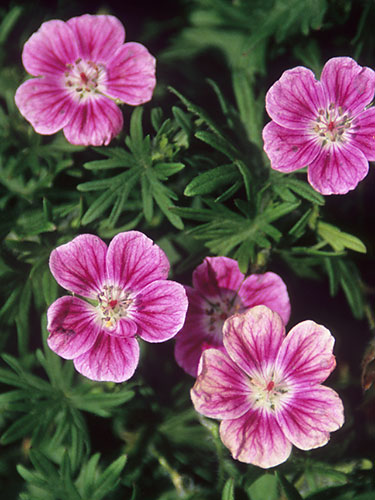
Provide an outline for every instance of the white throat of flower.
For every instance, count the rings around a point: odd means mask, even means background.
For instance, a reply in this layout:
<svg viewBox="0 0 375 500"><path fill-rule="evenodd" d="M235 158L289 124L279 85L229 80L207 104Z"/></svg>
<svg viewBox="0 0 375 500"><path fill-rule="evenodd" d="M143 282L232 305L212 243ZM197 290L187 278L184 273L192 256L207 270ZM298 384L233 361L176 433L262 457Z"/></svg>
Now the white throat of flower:
<svg viewBox="0 0 375 500"><path fill-rule="evenodd" d="M66 64L66 69L64 75L64 86L72 92L72 95L80 100L89 98L95 96L95 94L102 94L105 89L105 83L107 75L106 69L103 64L97 64L91 61L84 61L79 57L74 64Z"/></svg>
<svg viewBox="0 0 375 500"><path fill-rule="evenodd" d="M226 319L234 314L239 313L244 309L238 295L231 291L226 297L215 297L214 301L209 301L206 297L207 306L204 310L205 316L205 323L206 329L214 345L222 345L222 333L223 325Z"/></svg>
<svg viewBox="0 0 375 500"><path fill-rule="evenodd" d="M318 115L313 123L313 129L321 143L322 147L336 143L341 143L347 141L347 131L351 128L353 117L351 117L349 113L344 113L344 112L341 106L337 106L332 102L327 109L319 109Z"/></svg>
<svg viewBox="0 0 375 500"><path fill-rule="evenodd" d="M122 318L128 316L130 308L133 302L133 298L131 298L131 292L125 291L120 287L112 285L104 285L102 291L97 294L98 303L97 307L98 315L104 327L111 330L115 329L118 321Z"/></svg>
<svg viewBox="0 0 375 500"><path fill-rule="evenodd" d="M268 412L276 412L282 409L285 404L291 396L291 388L286 381L277 379L274 374L264 376L260 374L257 374L250 378L249 379L249 385L251 390L250 399L252 403L252 407L255 409L262 409Z"/></svg>

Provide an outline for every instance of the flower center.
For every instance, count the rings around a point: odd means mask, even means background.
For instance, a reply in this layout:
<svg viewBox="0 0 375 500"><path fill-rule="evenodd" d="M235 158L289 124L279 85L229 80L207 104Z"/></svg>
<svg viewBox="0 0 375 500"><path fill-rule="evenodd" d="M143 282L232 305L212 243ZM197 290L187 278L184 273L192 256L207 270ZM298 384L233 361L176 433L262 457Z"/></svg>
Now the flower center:
<svg viewBox="0 0 375 500"><path fill-rule="evenodd" d="M75 64L66 64L66 69L64 75L65 78L64 83L65 87L72 91L72 93L80 99L101 93L103 89L103 83L106 77L106 70L104 64L97 64L91 61L84 61L80 58L75 61Z"/></svg>
<svg viewBox="0 0 375 500"><path fill-rule="evenodd" d="M317 117L313 123L313 130L318 136L321 141L322 146L338 142L345 142L345 133L351 126L353 118L346 113L345 115L341 106L337 106L332 102L327 109L320 109Z"/></svg>
<svg viewBox="0 0 375 500"><path fill-rule="evenodd" d="M232 315L240 312L244 309L238 296L232 292L226 297L220 297L214 302L208 302L208 306L205 310L205 321L207 329L211 336L210 340L212 341L213 345L222 345L222 328L226 319Z"/></svg>
<svg viewBox="0 0 375 500"><path fill-rule="evenodd" d="M261 376L250 378L251 398L254 409L260 408L269 411L274 412L282 408L283 405L287 399L290 392L288 385L283 381L275 381L273 376L265 378Z"/></svg>
<svg viewBox="0 0 375 500"><path fill-rule="evenodd" d="M104 285L102 291L97 295L98 301L97 309L99 314L99 317L105 327L109 329L114 329L119 319L128 315L129 309L134 300L130 297L131 293L122 289L122 288L111 285Z"/></svg>

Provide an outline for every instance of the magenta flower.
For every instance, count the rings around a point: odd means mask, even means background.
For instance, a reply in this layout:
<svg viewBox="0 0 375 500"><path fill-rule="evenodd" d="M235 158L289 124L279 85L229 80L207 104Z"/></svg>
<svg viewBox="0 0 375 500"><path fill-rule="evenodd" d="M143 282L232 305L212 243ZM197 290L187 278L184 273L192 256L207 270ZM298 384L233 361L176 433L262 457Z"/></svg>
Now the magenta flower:
<svg viewBox="0 0 375 500"><path fill-rule="evenodd" d="M236 313L240 313L253 306L263 304L278 312L286 325L290 316L290 305L289 298L285 283L279 276L271 272L251 275L247 278L240 272L237 261L226 257L207 257L202 264L197 267L193 273L193 288L185 286L189 301L189 306L184 327L176 337L175 350L175 357L177 362L186 372L195 377L202 352L209 347L223 348L223 339L222 328L225 320L230 316Z"/></svg>
<svg viewBox="0 0 375 500"><path fill-rule="evenodd" d="M332 194L344 194L353 189L368 173L368 161L375 161L375 107L367 108L374 96L375 84L375 72L369 68L359 66L353 59L346 57L337 57L329 60L323 68L320 81L316 80L313 73L305 67L298 67L284 72L280 79L270 88L266 96L266 109L272 120L263 130L264 148L271 162L271 167L282 172L289 172L308 166L308 181L316 190L325 195Z"/></svg>
<svg viewBox="0 0 375 500"><path fill-rule="evenodd" d="M43 23L37 32L32 35L24 46L22 58L25 69L32 75L38 77L28 80L19 87L15 96L15 102L21 113L31 124L37 133L49 135L63 129L66 138L70 143L80 145L106 145L121 131L123 124L123 115L116 104L140 105L150 100L155 86L155 60L143 45L132 42L124 44L125 36L124 27L117 18L107 15L92 15L86 14L66 21L54 20Z"/></svg>
<svg viewBox="0 0 375 500"><path fill-rule="evenodd" d="M264 306L256 306L245 313L232 316L224 324L224 344L226 352L215 349L209 349L203 353L200 364L200 372L191 393L192 400L196 410L205 416L222 420L220 427L220 437L235 459L265 468L273 467L287 460L291 452L292 444L303 450L324 446L328 442L331 432L340 428L344 423L343 405L337 393L330 388L320 385L335 368L335 358L332 353L334 339L326 328L311 321L304 321L294 327L286 337L283 321L277 313Z"/></svg>
<svg viewBox="0 0 375 500"><path fill-rule="evenodd" d="M49 336L47 340L49 347L61 357L74 360L75 368L83 375L93 380L123 382L133 375L139 360L139 347L136 335L147 342L163 342L174 336L183 325L188 304L184 286L168 280L169 263L163 251L142 233L134 231L117 234L107 246L99 237L89 234L83 234L52 251L50 258L50 269L58 283L75 294L57 299L49 308L47 314Z"/></svg>

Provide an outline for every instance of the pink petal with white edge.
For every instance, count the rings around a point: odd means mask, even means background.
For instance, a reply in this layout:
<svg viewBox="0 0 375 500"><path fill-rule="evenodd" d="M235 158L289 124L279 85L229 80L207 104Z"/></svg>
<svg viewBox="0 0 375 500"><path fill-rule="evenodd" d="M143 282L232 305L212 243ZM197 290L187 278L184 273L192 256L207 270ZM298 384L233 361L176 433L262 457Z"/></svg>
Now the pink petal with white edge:
<svg viewBox="0 0 375 500"><path fill-rule="evenodd" d="M288 383L296 387L304 386L306 390L310 390L311 384L323 382L326 379L336 366L335 358L332 352L335 340L327 328L312 321L308 320L300 323L292 328L289 333L285 338L281 347L275 363L275 371L281 379L288 379Z"/></svg>
<svg viewBox="0 0 375 500"><path fill-rule="evenodd" d="M329 438L329 433L337 430L344 424L344 410L342 402L337 393L328 387L320 386L307 388L299 393L295 394L293 399L279 412L276 415L277 420L285 435L294 445L301 449L306 450L322 446L328 442Z"/></svg>
<svg viewBox="0 0 375 500"><path fill-rule="evenodd" d="M232 316L225 321L223 329L224 339L224 345L231 359L246 373L250 376L254 374L261 374L266 378L270 375L269 371L273 369L273 365L281 345L285 336L285 329L282 319L278 313L271 311L268 307L260 305L248 310L245 313Z"/></svg>
<svg viewBox="0 0 375 500"><path fill-rule="evenodd" d="M108 145L113 138L120 132L123 126L123 116L117 105L107 97L95 95L77 102L76 112L70 122L64 127L63 131L66 138L71 144L87 146L89 145L96 146Z"/></svg>
<svg viewBox="0 0 375 500"><path fill-rule="evenodd" d="M162 280L157 280L147 285L136 297L136 310L133 315L134 319L138 326L138 335L144 340L150 342L162 342L168 340L177 334L184 324L188 303L184 287L178 283L172 281Z"/></svg>
<svg viewBox="0 0 375 500"><path fill-rule="evenodd" d="M249 379L233 362L227 354L215 349L208 349L202 355L200 372L194 386L191 391L191 398L196 411L206 416L219 419L229 419L238 418L248 411L251 404L249 396L250 392Z"/></svg>
<svg viewBox="0 0 375 500"><path fill-rule="evenodd" d="M348 57L337 57L329 60L324 66L321 76L321 81L324 86L329 102L342 107L344 112L350 111L351 115L355 115L364 110L367 105L371 102L374 96L375 86L375 72L369 68L360 66L352 59Z"/></svg>
<svg viewBox="0 0 375 500"><path fill-rule="evenodd" d="M363 153L352 144L348 143L342 143L336 146L326 146L321 153L311 164L308 169L308 181L317 191L324 195L337 194L345 194L349 191L354 189L361 180L367 175L369 167L368 161Z"/></svg>
<svg viewBox="0 0 375 500"><path fill-rule="evenodd" d="M49 263L50 269L57 282L64 288L84 297L90 297L96 299L106 278L105 271L105 262L107 250L107 246L99 237L89 234L82 234L73 239L72 241L58 247L51 252Z"/></svg>
<svg viewBox="0 0 375 500"><path fill-rule="evenodd" d="M102 333L98 337L96 342L90 350L84 354L74 359L74 365L79 373L92 380L100 381L123 382L132 377L138 364L139 356L139 346L136 338L117 338L113 336Z"/></svg>
<svg viewBox="0 0 375 500"><path fill-rule="evenodd" d="M67 64L73 64L79 55L78 47L73 33L69 26L64 22L59 20L51 20L42 24L38 31L31 36L27 41L24 46L22 57L23 64L27 72L34 76L53 75L64 77L63 76Z"/></svg>
<svg viewBox="0 0 375 500"><path fill-rule="evenodd" d="M280 126L276 123L272 121L265 126L263 130L264 149L271 163L271 168L285 173L295 171L308 165L318 156L321 151L321 147L316 140L316 138L302 131L289 129Z"/></svg>
<svg viewBox="0 0 375 500"><path fill-rule="evenodd" d="M77 105L56 79L49 77L37 79L33 78L23 83L17 90L15 96L15 101L18 108L25 119L29 121L37 133L46 135L53 134L62 129L72 118L76 110Z"/></svg>
<svg viewBox="0 0 375 500"><path fill-rule="evenodd" d="M137 231L128 231L115 236L110 243L107 256L107 271L110 281L126 290L136 291L141 290L148 284L156 280L167 278L169 270L169 262L165 254L152 240L142 233Z"/></svg>
<svg viewBox="0 0 375 500"><path fill-rule="evenodd" d="M316 80L312 71L304 67L296 67L283 73L281 77L269 90L266 95L266 110L270 117L279 125L288 128L296 130L305 130L309 128L312 122L318 115L319 109L326 108L327 101L321 83Z"/></svg>
<svg viewBox="0 0 375 500"><path fill-rule="evenodd" d="M264 305L268 307L279 314L285 324L289 321L291 308L287 288L283 280L277 274L270 272L263 274L254 274L245 279L240 289L238 294L242 301L244 307L249 308L259 305Z"/></svg>
<svg viewBox="0 0 375 500"><path fill-rule="evenodd" d="M237 291L241 285L244 279L244 275L240 272L238 264L236 260L226 257L206 257L203 262L194 270L192 279L194 288L200 292L204 297L220 297L220 289L223 289Z"/></svg>
<svg viewBox="0 0 375 500"><path fill-rule="evenodd" d="M96 312L93 307L82 300L75 297L66 296L58 299L50 306L47 312L47 316L48 320L47 329L50 333L47 342L50 348L59 355L66 359L72 359L88 351L92 347L96 340L100 331L100 324L96 320Z"/></svg>
<svg viewBox="0 0 375 500"><path fill-rule="evenodd" d="M79 48L79 56L85 61L91 61L95 63L103 63L109 61L115 51L124 43L125 37L125 31L123 25L116 17L109 15L94 15L86 14L81 16L72 18L67 21L67 25L72 29Z"/></svg>
<svg viewBox="0 0 375 500"><path fill-rule="evenodd" d="M248 412L239 418L231 420L222 420L220 427L220 436L223 443L231 452L234 459L247 463L253 464L263 468L268 468L276 466L286 461L290 455L292 446L290 442L285 436L274 415L258 410Z"/></svg>
<svg viewBox="0 0 375 500"><path fill-rule="evenodd" d="M372 107L359 114L353 122L353 129L348 129L347 132L350 138L350 143L361 151L365 156L368 161L375 161L375 107Z"/></svg>
<svg viewBox="0 0 375 500"><path fill-rule="evenodd" d="M154 88L156 84L155 71L156 62L154 57L148 51L144 46L138 43L131 42L125 44L119 48L108 63L107 71L106 90L107 95L119 99L125 103L131 105L140 105L150 100L152 96Z"/></svg>

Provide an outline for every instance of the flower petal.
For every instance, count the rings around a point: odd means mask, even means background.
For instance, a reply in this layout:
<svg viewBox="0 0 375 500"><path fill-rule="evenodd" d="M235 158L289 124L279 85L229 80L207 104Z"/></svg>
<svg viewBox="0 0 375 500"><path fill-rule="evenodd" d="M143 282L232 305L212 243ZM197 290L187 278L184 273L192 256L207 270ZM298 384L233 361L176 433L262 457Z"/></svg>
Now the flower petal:
<svg viewBox="0 0 375 500"><path fill-rule="evenodd" d="M88 146L87 145L97 146L108 145L113 138L120 132L123 126L123 116L117 105L107 97L96 95L76 102L76 112L70 121L63 129L65 137L71 144Z"/></svg>
<svg viewBox="0 0 375 500"><path fill-rule="evenodd" d="M156 60L148 51L144 46L138 43L132 42L119 47L116 52L108 63L108 76L106 82L106 94L114 98L117 98L130 105L140 105L150 100L156 84L155 71Z"/></svg>
<svg viewBox="0 0 375 500"><path fill-rule="evenodd" d="M220 297L221 293L221 289L237 291L244 279L244 275L240 272L238 264L236 260L226 257L206 257L203 262L194 270L192 279L194 288L200 292L204 297Z"/></svg>
<svg viewBox="0 0 375 500"><path fill-rule="evenodd" d="M109 15L94 15L86 14L81 16L72 18L67 21L67 25L72 29L79 48L79 56L86 61L92 61L96 63L101 63L106 62L112 57L114 52L124 43L125 37L125 31L123 25L116 17Z"/></svg>
<svg viewBox="0 0 375 500"><path fill-rule="evenodd" d="M308 181L317 191L324 195L335 194L346 194L349 190L353 190L362 179L367 175L369 166L365 155L358 149L351 144L341 143L340 145L324 148L321 153L311 164L308 169Z"/></svg>
<svg viewBox="0 0 375 500"><path fill-rule="evenodd" d="M156 280L167 278L169 270L169 262L165 254L152 240L142 233L137 231L129 231L120 233L113 238L109 245L107 257L107 271L110 281L126 290L136 291L141 290L148 284Z"/></svg>
<svg viewBox="0 0 375 500"><path fill-rule="evenodd" d="M318 156L321 151L321 147L318 143L315 138L300 130L294 130L279 126L279 125L272 121L264 127L263 131L264 149L271 163L271 168L285 173L295 171L308 165Z"/></svg>
<svg viewBox="0 0 375 500"><path fill-rule="evenodd" d="M139 346L136 338L120 338L102 333L98 337L96 342L90 350L84 354L74 359L74 363L76 370L89 379L99 381L109 381L119 383L129 379L133 375L138 364L139 356Z"/></svg>
<svg viewBox="0 0 375 500"><path fill-rule="evenodd" d="M248 411L251 404L249 400L250 387L248 382L248 378L233 362L227 354L215 349L208 349L202 355L200 372L194 386L191 391L191 398L196 411L206 416L221 419L229 419L238 418Z"/></svg>
<svg viewBox="0 0 375 500"><path fill-rule="evenodd" d="M241 287L238 294L241 299L244 306L250 308L259 305L264 305L268 307L279 314L285 324L289 321L290 313L290 302L288 292L284 281L277 274L270 272L263 274L253 274L246 278Z"/></svg>
<svg viewBox="0 0 375 500"><path fill-rule="evenodd" d="M234 459L247 463L251 463L263 468L270 468L285 462L290 455L292 446L289 440L287 439L274 416L270 413L258 411L250 411L238 418L231 420L222 420L220 427L220 436L223 443L231 452Z"/></svg>
<svg viewBox="0 0 375 500"><path fill-rule="evenodd" d="M51 20L42 24L38 31L33 34L27 41L24 46L22 56L22 61L27 72L34 76L52 75L63 76L67 64L73 63L79 55L78 48L74 35L70 27L65 22L58 20Z"/></svg>
<svg viewBox="0 0 375 500"><path fill-rule="evenodd" d="M279 125L290 129L299 130L306 130L316 118L319 113L319 109L326 108L326 98L321 83L316 80L312 71L304 67L296 67L283 73L281 77L269 90L266 95L266 110L270 117Z"/></svg>
<svg viewBox="0 0 375 500"><path fill-rule="evenodd" d="M347 131L352 145L361 151L365 156L368 161L375 161L375 107L371 107L358 115L353 123L353 133L350 129Z"/></svg>
<svg viewBox="0 0 375 500"><path fill-rule="evenodd" d="M335 340L327 328L312 321L306 320L293 327L285 338L281 347L275 363L275 371L282 378L288 379L288 383L298 386L302 386L309 391L311 384L323 382L333 370L336 364L334 356L332 352Z"/></svg>
<svg viewBox="0 0 375 500"><path fill-rule="evenodd" d="M232 316L225 321L223 329L224 339L224 345L231 359L246 373L251 376L253 373L262 374L266 378L269 374L269 370L274 368L272 367L285 335L285 330L283 322L280 316L275 312L271 311L268 307L260 305L246 311L245 313Z"/></svg>
<svg viewBox="0 0 375 500"><path fill-rule="evenodd" d="M88 351L92 347L96 340L100 331L100 324L96 320L96 312L94 308L82 300L75 297L65 296L56 300L49 308L47 312L47 316L48 320L47 329L50 333L47 342L50 348L59 355L66 359L72 359Z"/></svg>
<svg viewBox="0 0 375 500"><path fill-rule="evenodd" d="M360 66L352 59L348 57L336 57L330 59L324 66L321 76L321 81L324 86L329 102L342 107L345 113L348 109L353 116L364 110L367 105L372 101L375 89L375 72L369 68Z"/></svg>
<svg viewBox="0 0 375 500"><path fill-rule="evenodd" d="M322 446L328 442L329 438L329 433L338 429L344 424L344 410L342 402L337 393L328 387L320 386L306 389L296 394L286 407L276 414L276 418L286 437L296 446L301 449L306 450Z"/></svg>
<svg viewBox="0 0 375 500"><path fill-rule="evenodd" d="M51 252L49 263L51 271L57 282L64 288L85 297L97 298L97 294L101 291L101 287L105 279L105 262L107 250L107 246L99 237L89 234L83 234L78 236L71 241L58 247Z"/></svg>
<svg viewBox="0 0 375 500"><path fill-rule="evenodd" d="M144 340L150 342L162 342L174 337L184 324L188 303L184 287L178 283L172 281L162 280L157 280L147 285L136 297L136 311L132 315L138 326L138 330L137 334Z"/></svg>
<svg viewBox="0 0 375 500"><path fill-rule="evenodd" d="M17 90L15 96L15 101L18 108L25 119L29 121L37 133L46 135L53 134L60 130L70 121L76 110L77 105L67 92L60 86L58 81L50 77L37 79L33 78L23 83Z"/></svg>

